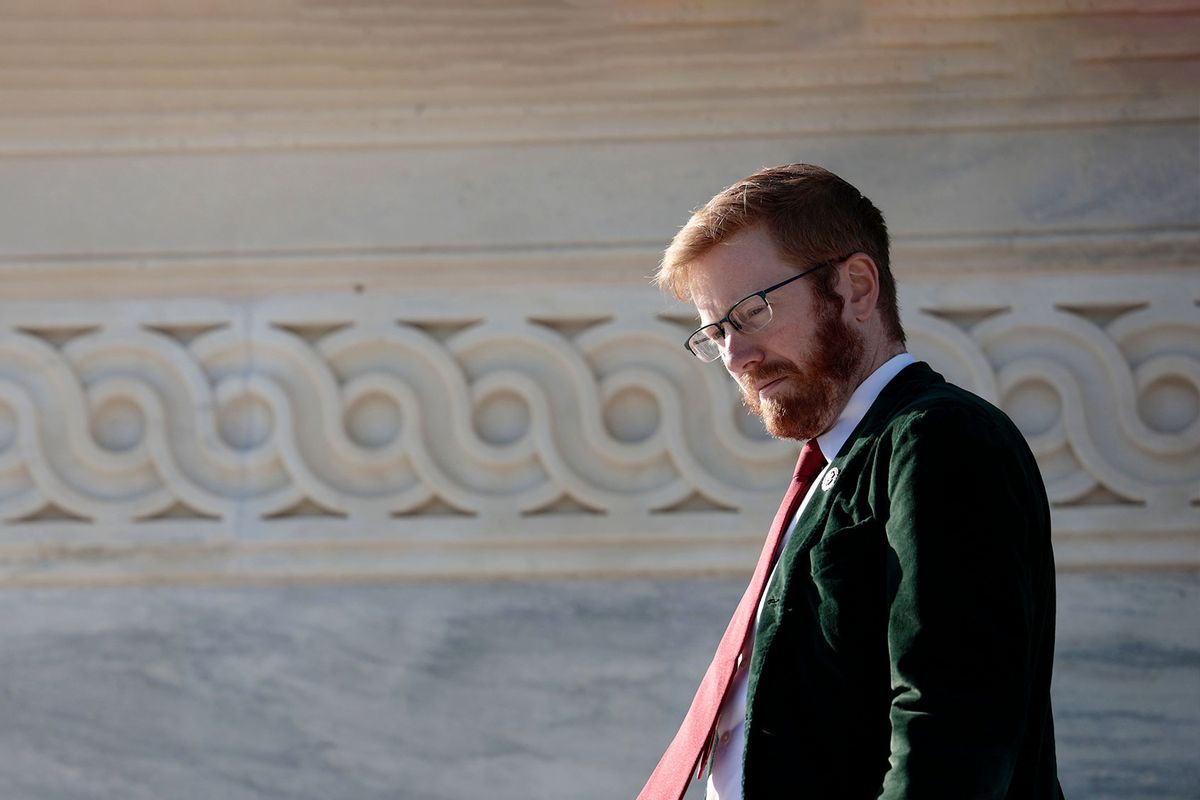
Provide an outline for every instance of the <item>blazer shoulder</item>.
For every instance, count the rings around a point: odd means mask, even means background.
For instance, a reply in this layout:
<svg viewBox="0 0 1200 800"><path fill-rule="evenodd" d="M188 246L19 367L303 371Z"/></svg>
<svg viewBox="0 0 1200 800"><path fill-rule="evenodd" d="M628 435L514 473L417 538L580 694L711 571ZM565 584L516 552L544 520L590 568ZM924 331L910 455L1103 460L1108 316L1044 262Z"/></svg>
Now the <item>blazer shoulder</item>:
<svg viewBox="0 0 1200 800"><path fill-rule="evenodd" d="M911 433L920 432L927 443L945 438L948 444L961 445L982 440L1019 441L1024 447L1024 436L1003 410L987 400L964 388L948 382L922 362L917 362L904 370L885 388L861 425L865 433L901 440Z"/></svg>

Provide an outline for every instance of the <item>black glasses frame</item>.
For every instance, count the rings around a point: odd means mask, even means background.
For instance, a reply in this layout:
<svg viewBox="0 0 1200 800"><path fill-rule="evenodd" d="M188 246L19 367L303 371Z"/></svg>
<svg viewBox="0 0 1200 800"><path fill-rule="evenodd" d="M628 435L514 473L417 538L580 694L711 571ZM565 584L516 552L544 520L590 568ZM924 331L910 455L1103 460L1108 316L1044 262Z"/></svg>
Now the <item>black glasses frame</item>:
<svg viewBox="0 0 1200 800"><path fill-rule="evenodd" d="M770 308L770 303L765 295L824 268L845 262L859 251L854 251L844 256L821 262L800 273L764 289L750 294L742 298L732 305L724 317L714 322L699 327L688 336L684 343L685 348L696 357L706 361L711 361L716 359L705 359L692 348L691 341L696 335L708 328L716 326L721 335L721 339L726 338L723 324L727 322L736 330L740 332L744 329L730 317L733 311L741 304L753 297L761 297L764 303Z"/></svg>

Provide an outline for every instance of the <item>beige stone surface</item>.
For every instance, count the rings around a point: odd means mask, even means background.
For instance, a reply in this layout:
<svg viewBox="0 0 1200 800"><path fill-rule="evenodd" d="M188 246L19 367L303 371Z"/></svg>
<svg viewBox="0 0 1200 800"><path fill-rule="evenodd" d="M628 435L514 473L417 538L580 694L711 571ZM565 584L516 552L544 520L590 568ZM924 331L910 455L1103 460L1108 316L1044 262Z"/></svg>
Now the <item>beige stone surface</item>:
<svg viewBox="0 0 1200 800"><path fill-rule="evenodd" d="M677 721L707 648L702 633L752 562L794 447L765 440L717 369L703 370L679 346L692 315L648 286L659 252L692 209L729 182L765 165L803 159L852 179L886 212L913 352L1007 410L1030 439L1050 486L1063 587L1057 694L1065 779L1071 797L1186 797L1196 786L1195 575L1200 558L1200 13L1195 0L1097 0L644 2L244 0L171 3L0 0L0 581L12 601L3 669L13 735L0 741L12 797L329 797L464 797L486 784L501 798L629 794Z"/></svg>
<svg viewBox="0 0 1200 800"><path fill-rule="evenodd" d="M66 588L5 591L6 616L0 623L0 704L7 723L0 728L0 794L8 800L55 800L84 797L128 800L389 798L455 800L483 795L496 800L602 800L634 796L685 709L744 584L730 580L554 581L363 586ZM1191 800L1199 777L1194 754L1200 727L1200 638L1195 627L1176 623L1200 602L1197 576L1099 573L1062 575L1054 698L1061 774L1067 797L1097 800Z"/></svg>

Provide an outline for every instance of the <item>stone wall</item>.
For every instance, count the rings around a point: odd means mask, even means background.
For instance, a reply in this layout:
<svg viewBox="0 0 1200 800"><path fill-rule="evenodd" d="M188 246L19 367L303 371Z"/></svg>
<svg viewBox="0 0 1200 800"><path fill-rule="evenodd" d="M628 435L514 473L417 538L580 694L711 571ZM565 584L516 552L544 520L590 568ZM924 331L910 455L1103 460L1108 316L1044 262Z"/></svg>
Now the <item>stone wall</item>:
<svg viewBox="0 0 1200 800"><path fill-rule="evenodd" d="M5 797L629 797L673 732L757 552L796 447L765 438L717 367L698 365L680 346L694 314L648 286L659 252L692 209L728 183L766 164L805 160L837 170L874 199L888 218L910 348L952 379L1005 407L1031 441L1051 493L1061 582L1055 693L1064 784L1072 797L1194 797L1200 722L1200 269L1200 5L1180 0L917 2L503 3L294 2L86 3L4 2L0 23L0 581L9 604L2 689L12 726L0 741Z"/></svg>

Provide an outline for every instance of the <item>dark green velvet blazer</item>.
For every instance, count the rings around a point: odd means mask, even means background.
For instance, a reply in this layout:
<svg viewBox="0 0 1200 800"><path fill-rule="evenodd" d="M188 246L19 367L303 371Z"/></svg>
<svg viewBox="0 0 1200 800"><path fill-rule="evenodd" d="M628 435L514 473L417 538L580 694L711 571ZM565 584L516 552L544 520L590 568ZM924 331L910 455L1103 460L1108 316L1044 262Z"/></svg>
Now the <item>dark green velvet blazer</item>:
<svg viewBox="0 0 1200 800"><path fill-rule="evenodd" d="M945 380L922 362L908 366L886 386L831 465L839 471L831 487L819 486L784 551L766 595L750 663L743 782L746 800L771 800L784 797L909 800L1000 798L1031 800L1062 797L1057 775L1050 693L1055 623L1055 586L1048 503L1039 470L1022 434L1001 410Z"/></svg>

